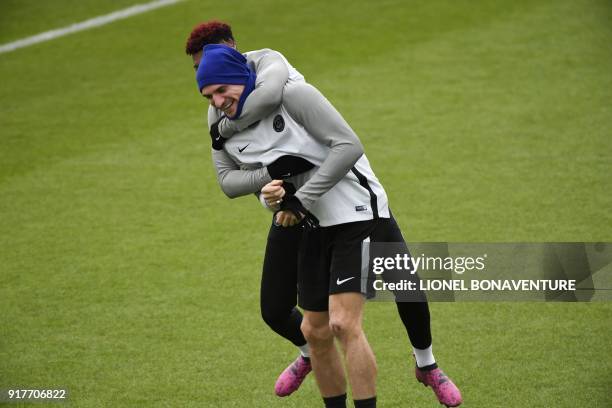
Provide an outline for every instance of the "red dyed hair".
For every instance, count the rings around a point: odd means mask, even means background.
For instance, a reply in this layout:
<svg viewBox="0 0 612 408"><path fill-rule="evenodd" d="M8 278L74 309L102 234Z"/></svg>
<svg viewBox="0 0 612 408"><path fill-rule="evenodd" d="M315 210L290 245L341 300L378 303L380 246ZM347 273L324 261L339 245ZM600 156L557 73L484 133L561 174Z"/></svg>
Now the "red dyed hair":
<svg viewBox="0 0 612 408"><path fill-rule="evenodd" d="M188 55L193 55L202 50L205 45L219 43L223 41L234 41L231 28L228 24L215 20L202 23L195 26L190 34L186 44L185 50Z"/></svg>

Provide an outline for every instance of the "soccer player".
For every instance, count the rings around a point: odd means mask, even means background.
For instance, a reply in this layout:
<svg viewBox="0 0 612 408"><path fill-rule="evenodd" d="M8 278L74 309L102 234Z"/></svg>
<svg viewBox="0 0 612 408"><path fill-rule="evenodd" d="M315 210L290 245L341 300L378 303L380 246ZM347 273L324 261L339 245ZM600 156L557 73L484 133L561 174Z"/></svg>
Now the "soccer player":
<svg viewBox="0 0 612 408"><path fill-rule="evenodd" d="M225 139L221 138L220 134L228 138L238 131L242 130L277 107L281 101L282 89L287 82L304 81L303 76L292 67L281 54L270 50L259 50L246 53L247 61L252 64L258 75L256 88L250 95L248 103L244 104L240 117L230 121L226 116L208 123L213 124L217 135L213 140L213 146L220 148L212 151L219 182L224 192L231 198L259 191L268 182L272 180L271 174L278 177L289 172L297 172L312 168L311 164L297 158L284 158L270 166L253 171L239 171L233 162L220 147ZM299 244L302 232L300 228L283 228L273 223L269 230L260 287L260 308L263 319L272 330L295 345L299 350L299 356L280 375L275 385L275 392L279 397L288 396L299 388L304 379L311 370L308 345L300 329L303 314L296 308L297 290L297 260ZM186 43L186 53L192 57L195 69L197 69L202 55L204 45L221 43L232 47L236 46L230 26L217 20L195 25Z"/></svg>
<svg viewBox="0 0 612 408"><path fill-rule="evenodd" d="M301 327L309 341L318 384L327 406L345 406L345 377L332 338L338 338L346 355L348 374L357 407L375 406L375 360L361 328L361 318L365 289L362 284L361 243L367 240L404 242L400 232L388 209L385 192L371 170L358 138L330 103L314 88L305 84L295 84L285 88L282 105L271 115L225 142L224 151L242 168L272 164L283 155L301 156L320 167L288 179L301 188L294 194L283 191L277 196L281 211L276 221L288 226L306 215L301 221L315 223L319 217L322 228L307 232L302 242L299 294L300 304L307 312ZM238 52L223 46L205 47L203 58L197 73L198 84L202 94L211 100L213 106L231 117L237 117L246 98L253 90L256 77ZM398 303L398 308L413 344L417 363L417 379L433 388L440 401L448 406L458 406L461 402L460 392L436 365L431 352L431 336L429 328L429 315L426 303ZM278 188L281 183L275 182L265 188Z"/></svg>

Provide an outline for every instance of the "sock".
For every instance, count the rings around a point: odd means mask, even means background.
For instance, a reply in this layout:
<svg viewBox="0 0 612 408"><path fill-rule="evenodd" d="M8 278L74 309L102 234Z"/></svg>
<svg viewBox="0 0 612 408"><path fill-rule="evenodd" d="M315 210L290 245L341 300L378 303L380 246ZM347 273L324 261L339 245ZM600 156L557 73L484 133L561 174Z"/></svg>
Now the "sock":
<svg viewBox="0 0 612 408"><path fill-rule="evenodd" d="M437 363L434 363L434 364L418 368L420 371L425 372L433 370L437 368L438 368Z"/></svg>
<svg viewBox="0 0 612 408"><path fill-rule="evenodd" d="M309 358L310 356L310 351L309 346L307 343L302 346L300 346L298 347L302 356L302 357Z"/></svg>
<svg viewBox="0 0 612 408"><path fill-rule="evenodd" d="M346 408L346 397L347 397L346 393L341 395L332 397L323 397L323 400L325 404L325 408Z"/></svg>
<svg viewBox="0 0 612 408"><path fill-rule="evenodd" d="M435 364L435 359L432 352L432 347L431 344L428 348L424 349L418 349L413 347L413 351L417 362L417 367L421 368Z"/></svg>
<svg viewBox="0 0 612 408"><path fill-rule="evenodd" d="M374 396L374 397L366 399L358 400L354 400L354 404L355 408L376 408L376 396Z"/></svg>

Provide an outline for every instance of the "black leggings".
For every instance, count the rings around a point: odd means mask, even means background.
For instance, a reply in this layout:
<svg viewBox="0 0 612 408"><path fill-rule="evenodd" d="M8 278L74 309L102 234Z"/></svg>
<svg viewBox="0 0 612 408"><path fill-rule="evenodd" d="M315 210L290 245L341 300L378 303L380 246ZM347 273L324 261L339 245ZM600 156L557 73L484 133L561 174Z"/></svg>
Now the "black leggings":
<svg viewBox="0 0 612 408"><path fill-rule="evenodd" d="M296 307L297 303L297 278L298 252L302 231L301 227L278 227L273 224L270 228L267 243L262 275L260 295L260 304L262 317L271 329L297 346L305 345L306 341L300 329L302 315ZM413 346L419 349L425 349L431 345L430 315L427 302L396 302L399 315ZM396 241L395 237L388 237L388 242ZM399 239L403 240L400 233Z"/></svg>
<svg viewBox="0 0 612 408"><path fill-rule="evenodd" d="M270 228L267 242L262 274L260 296L260 304L262 317L271 329L297 346L305 345L306 341L300 329L303 314L296 308L297 302L297 268L298 250L302 233L301 227L281 227L273 224Z"/></svg>
<svg viewBox="0 0 612 408"><path fill-rule="evenodd" d="M432 343L430 320L430 314L427 301L422 302L408 301L396 301L396 304L400 318L406 330L412 345L418 349L427 349ZM405 242L400 229L392 214L388 220L388 228L382 228L383 234L376 236L376 241L381 242L391 242L402 243L408 253L408 249L405 245ZM425 294L421 292L423 299L426 299ZM401 294L398 298L402 298Z"/></svg>

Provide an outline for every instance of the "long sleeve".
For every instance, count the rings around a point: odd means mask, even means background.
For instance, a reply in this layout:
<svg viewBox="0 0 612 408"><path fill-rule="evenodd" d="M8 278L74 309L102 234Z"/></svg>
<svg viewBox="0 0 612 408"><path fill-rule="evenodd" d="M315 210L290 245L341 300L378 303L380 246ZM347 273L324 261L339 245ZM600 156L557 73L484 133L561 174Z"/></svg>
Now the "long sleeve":
<svg viewBox="0 0 612 408"><path fill-rule="evenodd" d="M296 196L308 210L314 202L329 190L346 175L364 153L363 147L358 137L341 115L325 97L314 87L305 83L296 83L287 86L284 92L283 101L284 105L293 118L297 121L320 143L330 147L330 153L315 174L296 192Z"/></svg>
<svg viewBox="0 0 612 408"><path fill-rule="evenodd" d="M232 120L225 118L219 123L219 132L224 138L229 138L236 133L245 129L252 124L264 118L280 105L283 93L283 89L289 77L289 73L287 65L281 54L275 51L268 49L261 49L263 50L254 51L247 53L247 59L254 68L257 75L255 88L245 101L242 112L239 118Z"/></svg>
<svg viewBox="0 0 612 408"><path fill-rule="evenodd" d="M219 151L211 149L213 162L217 175L218 182L222 190L229 198L233 198L259 192L263 186L272 180L268 172L266 167L254 170L241 170L238 166L224 150ZM214 123L217 119L217 114L214 108L210 107L208 114L209 123Z"/></svg>
<svg viewBox="0 0 612 408"><path fill-rule="evenodd" d="M259 192L266 184L272 180L269 175L266 167L254 170L240 170L229 156L223 150L217 151L212 149L212 155L213 161L217 175L217 179L222 190L229 198L234 198L250 194Z"/></svg>

